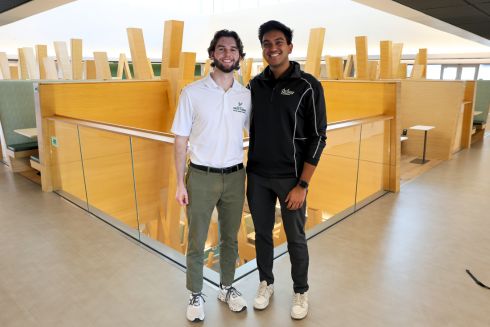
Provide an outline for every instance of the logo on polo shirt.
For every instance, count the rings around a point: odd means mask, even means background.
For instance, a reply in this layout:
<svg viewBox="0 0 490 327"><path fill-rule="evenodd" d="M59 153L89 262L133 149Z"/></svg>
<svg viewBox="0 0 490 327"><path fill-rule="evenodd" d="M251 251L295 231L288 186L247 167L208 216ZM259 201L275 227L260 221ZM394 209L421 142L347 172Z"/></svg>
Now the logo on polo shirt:
<svg viewBox="0 0 490 327"><path fill-rule="evenodd" d="M246 113L246 109L243 106L243 102L237 102L239 103L235 106L233 106L233 111L236 112L242 113Z"/></svg>
<svg viewBox="0 0 490 327"><path fill-rule="evenodd" d="M288 95L293 95L295 92L288 89L282 89L281 91L281 95L285 95L290 96Z"/></svg>

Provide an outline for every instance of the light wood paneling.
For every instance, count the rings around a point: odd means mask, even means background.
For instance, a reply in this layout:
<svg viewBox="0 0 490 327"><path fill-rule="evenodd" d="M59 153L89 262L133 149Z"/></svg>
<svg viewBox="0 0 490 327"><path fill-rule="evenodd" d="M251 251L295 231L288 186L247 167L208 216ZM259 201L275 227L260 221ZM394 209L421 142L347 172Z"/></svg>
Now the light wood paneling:
<svg viewBox="0 0 490 327"><path fill-rule="evenodd" d="M53 115L57 115L79 119L88 120L164 132L170 128L173 118L170 114L174 110L168 99L168 81L151 81L143 82L122 81L118 82L90 83L40 84L40 95L41 107L48 112L53 111Z"/></svg>
<svg viewBox="0 0 490 327"><path fill-rule="evenodd" d="M70 124L57 121L48 121L49 139L55 137L57 141L57 145L50 144L49 150L50 156L50 169L52 173L53 183L53 190L61 190L68 193L84 202L87 201L86 196L82 162L81 158L80 145L78 137L78 130L76 124Z"/></svg>
<svg viewBox="0 0 490 327"><path fill-rule="evenodd" d="M388 82L384 83L380 82L321 81L324 88L327 108L327 118L329 123L348 120L370 117L385 114L394 108L396 104L395 82Z"/></svg>
<svg viewBox="0 0 490 327"><path fill-rule="evenodd" d="M82 39L72 39L70 40L71 50L71 59L73 79L76 80L82 80L83 78L83 67L82 63L83 53L83 43Z"/></svg>
<svg viewBox="0 0 490 327"><path fill-rule="evenodd" d="M130 49L134 75L134 79L144 80L148 80L152 79L150 68L148 64L148 59L145 46L142 29L138 28L128 28L127 31L129 45Z"/></svg>
<svg viewBox="0 0 490 327"><path fill-rule="evenodd" d="M393 43L392 50L392 78L398 78L402 77L399 74L400 70L399 68L402 55L403 47L403 43ZM405 77L406 75L402 76Z"/></svg>
<svg viewBox="0 0 490 327"><path fill-rule="evenodd" d="M464 95L464 82L458 81L414 81L406 80L401 82L401 127L405 129L415 125L422 125L435 126L435 129L428 132L427 150L426 157L429 159L435 158L436 159L447 160L451 158L453 148L456 136L458 117L459 117ZM404 154L415 156L421 156L423 147L423 132L413 131L409 131L409 139L404 142Z"/></svg>
<svg viewBox="0 0 490 327"><path fill-rule="evenodd" d="M131 158L130 141L128 136L121 135L84 127L79 127L80 138L87 195L89 205L120 221L130 227L136 229L138 228Z"/></svg>
<svg viewBox="0 0 490 327"><path fill-rule="evenodd" d="M317 78L320 78L320 73L321 57L324 44L325 32L325 28L314 28L310 30L309 41L307 51L307 55L305 64L304 71L311 74Z"/></svg>

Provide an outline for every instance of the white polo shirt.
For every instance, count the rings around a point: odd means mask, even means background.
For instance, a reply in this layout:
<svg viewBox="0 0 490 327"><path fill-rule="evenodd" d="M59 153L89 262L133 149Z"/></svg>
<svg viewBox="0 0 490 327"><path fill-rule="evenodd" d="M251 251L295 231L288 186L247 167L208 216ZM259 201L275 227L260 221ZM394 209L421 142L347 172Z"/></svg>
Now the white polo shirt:
<svg viewBox="0 0 490 327"><path fill-rule="evenodd" d="M178 108L173 122L172 133L181 136L189 136L191 163L217 168L225 168L243 162L243 129L249 130L251 106L251 92L235 80L231 88L225 92L208 74L208 76L185 87L180 95Z"/></svg>

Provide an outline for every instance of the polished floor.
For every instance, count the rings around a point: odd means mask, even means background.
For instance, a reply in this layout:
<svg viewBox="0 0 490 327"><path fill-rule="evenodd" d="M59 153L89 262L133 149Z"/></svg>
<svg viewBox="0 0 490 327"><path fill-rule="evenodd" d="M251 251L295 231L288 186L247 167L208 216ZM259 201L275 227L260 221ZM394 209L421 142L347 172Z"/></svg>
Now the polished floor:
<svg viewBox="0 0 490 327"><path fill-rule="evenodd" d="M285 255L275 261L276 291L269 309L260 313L251 309L238 314L230 312L225 305L216 300L216 289L208 283L205 287L207 316L202 324L189 324L185 318L186 298L184 272L158 255L139 245L108 225L54 194L41 192L39 186L20 176L12 175L0 164L0 327L109 326L184 326L189 325L224 326L490 326L490 291L475 284L464 271L469 268L476 277L490 285L490 137L457 155L452 160L444 162L422 175L403 185L400 193L387 195L310 240L310 314L304 321L292 321L288 315L292 284L289 275L289 257ZM236 284L251 305L258 278L256 271Z"/></svg>

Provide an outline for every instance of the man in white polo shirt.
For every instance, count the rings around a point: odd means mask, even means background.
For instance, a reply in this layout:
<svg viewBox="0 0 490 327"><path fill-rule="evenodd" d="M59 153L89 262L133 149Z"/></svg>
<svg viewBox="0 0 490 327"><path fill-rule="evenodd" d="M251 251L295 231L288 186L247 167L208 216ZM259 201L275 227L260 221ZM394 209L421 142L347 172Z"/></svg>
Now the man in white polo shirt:
<svg viewBox="0 0 490 327"><path fill-rule="evenodd" d="M250 91L234 80L233 71L239 68L239 61L244 58L243 45L236 32L225 30L217 31L207 50L214 69L208 76L184 88L180 96L178 109L171 129L175 136L175 163L177 175L177 186L176 199L180 205L187 205L187 215L189 228L187 257L187 279L186 286L191 293L187 310L187 318L191 321L202 321L204 317L203 299L202 294L204 248L213 209L217 207L220 236L220 259L221 283L217 299L227 303L232 311L239 312L246 309L246 303L239 292L232 286L238 252L237 235L241 221L245 192L245 171L243 167L243 128L248 129L251 102ZM190 164L184 181L187 143L189 142Z"/></svg>

